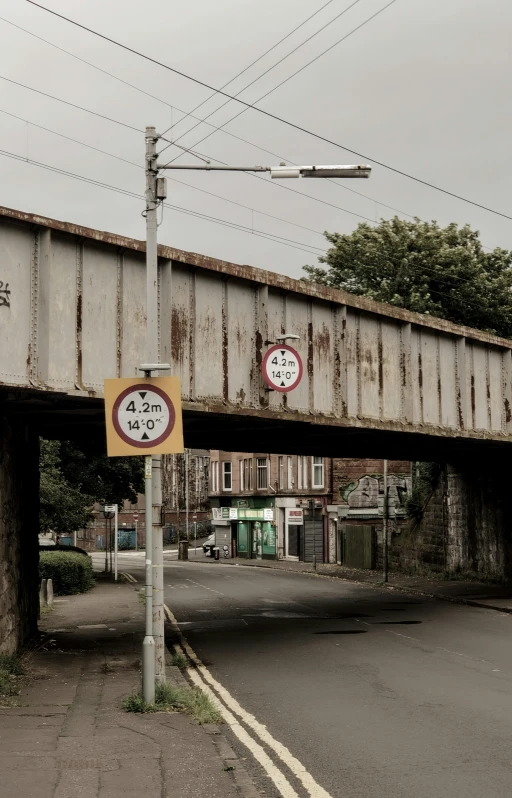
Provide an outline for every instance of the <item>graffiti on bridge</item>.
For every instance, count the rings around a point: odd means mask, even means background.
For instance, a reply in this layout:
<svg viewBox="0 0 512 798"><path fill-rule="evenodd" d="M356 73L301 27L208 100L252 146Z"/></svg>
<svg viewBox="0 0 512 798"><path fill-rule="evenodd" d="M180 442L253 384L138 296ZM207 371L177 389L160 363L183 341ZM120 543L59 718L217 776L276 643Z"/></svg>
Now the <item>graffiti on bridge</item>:
<svg viewBox="0 0 512 798"><path fill-rule="evenodd" d="M6 307L10 308L10 296L11 292L10 292L8 283L4 284L1 280L0 282L0 307Z"/></svg>

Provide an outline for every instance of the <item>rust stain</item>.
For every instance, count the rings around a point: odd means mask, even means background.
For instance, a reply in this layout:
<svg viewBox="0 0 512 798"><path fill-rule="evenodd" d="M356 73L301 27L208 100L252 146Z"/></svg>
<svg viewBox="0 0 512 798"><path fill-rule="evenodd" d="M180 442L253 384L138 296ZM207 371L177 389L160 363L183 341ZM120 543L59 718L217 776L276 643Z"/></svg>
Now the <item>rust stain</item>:
<svg viewBox="0 0 512 798"><path fill-rule="evenodd" d="M474 416L476 404L475 389L475 378L473 374L471 377L471 403L473 418Z"/></svg>
<svg viewBox="0 0 512 798"><path fill-rule="evenodd" d="M505 419L508 424L512 420L512 416L510 403L508 399L506 397L504 400L505 415Z"/></svg>
<svg viewBox="0 0 512 798"><path fill-rule="evenodd" d="M457 391L456 400L458 416L459 424L460 429L464 429L464 420L462 402L462 398L460 388Z"/></svg>
<svg viewBox="0 0 512 798"><path fill-rule="evenodd" d="M382 396L384 388L383 362L383 344L381 335L379 335L378 342L378 374L379 392L379 396Z"/></svg>
<svg viewBox="0 0 512 798"><path fill-rule="evenodd" d="M406 388L407 380L406 354L402 351L400 355L400 365L401 379L402 387Z"/></svg>
<svg viewBox="0 0 512 798"><path fill-rule="evenodd" d="M262 351L263 345L263 338L261 332L258 330L255 337L256 355L256 361L259 367L261 367L263 359Z"/></svg>
<svg viewBox="0 0 512 798"><path fill-rule="evenodd" d="M226 314L223 307L222 322L222 358L223 380L223 396L226 403L229 399L228 378L228 331Z"/></svg>
<svg viewBox="0 0 512 798"><path fill-rule="evenodd" d="M322 330L318 332L314 340L314 346L318 355L319 359L323 358L328 359L330 356L330 340L331 340L329 328L324 324L322 326Z"/></svg>
<svg viewBox="0 0 512 798"><path fill-rule="evenodd" d="M422 356L420 352L418 355L418 381L420 389L421 390L423 386L423 382L422 361Z"/></svg>
<svg viewBox="0 0 512 798"><path fill-rule="evenodd" d="M236 398L237 402L243 403L245 401L246 397L246 393L242 387L238 393L237 391Z"/></svg>
<svg viewBox="0 0 512 798"><path fill-rule="evenodd" d="M188 336L188 321L187 316L184 310L173 307L171 315L171 354L173 363L182 365L184 361L187 348Z"/></svg>
<svg viewBox="0 0 512 798"><path fill-rule="evenodd" d="M308 346L307 369L308 375L311 379L314 373L314 364L313 357L314 353L313 336L313 326L312 322L308 322Z"/></svg>

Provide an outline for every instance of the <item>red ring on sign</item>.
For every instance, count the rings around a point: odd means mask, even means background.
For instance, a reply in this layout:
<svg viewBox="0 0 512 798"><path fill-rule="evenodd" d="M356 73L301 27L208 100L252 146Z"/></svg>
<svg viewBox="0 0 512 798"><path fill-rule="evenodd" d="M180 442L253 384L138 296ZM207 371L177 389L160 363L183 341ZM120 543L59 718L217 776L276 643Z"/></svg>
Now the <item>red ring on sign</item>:
<svg viewBox="0 0 512 798"><path fill-rule="evenodd" d="M117 397L112 410L112 420L114 428L121 439L128 444L136 448L147 449L158 445L168 438L174 428L176 417L174 406L169 397L159 387L146 383L142 383L128 387ZM126 396L139 390L146 391L151 391L158 395L165 403L169 412L169 420L166 428L162 434L157 438L151 441L137 441L127 436L120 426L118 419L118 414L120 405Z"/></svg>
<svg viewBox="0 0 512 798"><path fill-rule="evenodd" d="M273 390L284 393L291 391L300 383L303 373L303 366L301 358L298 352L290 346L285 344L280 344L272 347L265 354L262 364L262 370L263 376L267 384L271 386ZM291 352L297 359L299 373L297 378L293 384L287 387L278 387L269 379L267 371L267 362L272 353L281 350L285 350Z"/></svg>

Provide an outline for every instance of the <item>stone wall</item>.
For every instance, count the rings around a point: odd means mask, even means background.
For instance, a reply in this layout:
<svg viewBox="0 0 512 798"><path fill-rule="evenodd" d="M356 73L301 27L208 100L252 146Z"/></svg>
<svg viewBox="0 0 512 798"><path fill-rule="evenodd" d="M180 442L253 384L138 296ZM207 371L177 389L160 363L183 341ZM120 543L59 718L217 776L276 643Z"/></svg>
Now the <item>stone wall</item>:
<svg viewBox="0 0 512 798"><path fill-rule="evenodd" d="M38 539L39 489L38 438L28 431L26 426L9 421L3 416L0 403L0 653L13 653L37 631L38 605Z"/></svg>
<svg viewBox="0 0 512 798"><path fill-rule="evenodd" d="M512 505L509 498L512 473L510 468L495 461L479 461L446 465L425 509L422 521L406 530L398 537L393 546L393 555L396 565L410 569L426 567L434 571L445 571L452 574L469 573L482 577L503 581L512 579Z"/></svg>

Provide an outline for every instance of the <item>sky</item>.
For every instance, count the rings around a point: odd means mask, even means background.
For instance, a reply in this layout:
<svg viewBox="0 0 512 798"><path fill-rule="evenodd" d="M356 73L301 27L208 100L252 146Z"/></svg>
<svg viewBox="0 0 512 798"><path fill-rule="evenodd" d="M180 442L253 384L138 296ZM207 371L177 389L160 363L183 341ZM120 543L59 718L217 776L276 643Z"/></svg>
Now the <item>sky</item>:
<svg viewBox="0 0 512 798"><path fill-rule="evenodd" d="M148 4L122 0L40 0L50 8L218 89L285 37L289 36L224 89L292 123L365 155L364 159L249 108L221 131L214 131L245 108L222 96L124 50L20 0L3 0L0 10L0 205L137 238L144 238L143 201L33 165L32 160L139 195L144 192L144 128L151 124L171 138L213 160L238 165L373 163L369 180L272 180L245 174L180 171L168 174L168 203L183 210L164 208L158 241L179 248L300 278L303 264L315 264L326 247L323 231L350 233L361 222L408 215L445 224L456 222L478 229L485 246L512 248L512 221L427 187L374 163L374 159L512 217L511 130L512 112L509 87L512 4L506 0L394 0L341 0L316 0L190 0L186 3L160 0ZM18 82L125 124L118 124L38 94L9 81ZM258 103L258 99L366 21L365 24ZM183 163L199 162L173 145L165 153ZM187 134L196 121L185 115L206 100L193 114L199 119L215 113ZM75 58L13 26L17 25L73 54ZM313 14L292 36L287 35Z"/></svg>

